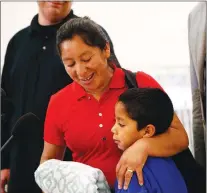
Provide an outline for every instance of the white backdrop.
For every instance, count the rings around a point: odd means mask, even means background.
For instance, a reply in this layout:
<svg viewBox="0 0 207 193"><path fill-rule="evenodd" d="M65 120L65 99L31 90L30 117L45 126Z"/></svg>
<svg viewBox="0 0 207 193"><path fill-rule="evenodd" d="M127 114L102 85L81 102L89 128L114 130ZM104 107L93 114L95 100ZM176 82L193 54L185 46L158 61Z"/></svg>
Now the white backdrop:
<svg viewBox="0 0 207 193"><path fill-rule="evenodd" d="M188 33L187 29L188 19L188 14L198 2L110 2L73 2L74 13L80 16L88 16L103 26L108 32L114 44L116 54L122 66L134 71L142 70L154 76L161 84L170 96L173 101L174 106L180 117L190 137L190 144L192 147L191 126L191 111L192 105L190 88L189 65L188 40ZM37 2L1 2L1 67L3 66L3 62L6 49L9 39L19 30L29 25L33 17L37 12Z"/></svg>
<svg viewBox="0 0 207 193"><path fill-rule="evenodd" d="M195 2L176 3L176 2L128 2L110 2L112 3L102 2L73 2L73 8L76 14L80 16L84 16L86 15L90 17L107 29L114 43L117 55L123 66L133 70L149 68L157 68L157 65L162 66L170 65L179 67L189 65L188 47L187 38L187 18L190 11L195 5ZM10 38L19 30L29 25L32 18L37 12L37 2L1 2L1 61L2 65L7 44Z"/></svg>

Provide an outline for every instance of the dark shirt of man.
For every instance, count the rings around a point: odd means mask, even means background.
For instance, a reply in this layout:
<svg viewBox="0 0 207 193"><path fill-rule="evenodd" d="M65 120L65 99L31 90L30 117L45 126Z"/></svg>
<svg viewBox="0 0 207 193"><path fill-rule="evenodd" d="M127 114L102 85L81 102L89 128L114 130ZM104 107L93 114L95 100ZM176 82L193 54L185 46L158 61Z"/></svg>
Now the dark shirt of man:
<svg viewBox="0 0 207 193"><path fill-rule="evenodd" d="M71 9L69 14L61 23L50 26L41 26L38 22L38 15L35 16L32 21L30 26L18 32L9 42L5 58L5 62L2 75L2 87L5 91L7 95L12 101L14 105L14 110L10 119L7 124L2 125L2 145L10 136L11 128L19 117L28 112L32 112L39 117L41 121L41 125L28 125L27 131L27 135L17 139L3 152L1 160L1 169L10 168L10 176L8 193L39 193L41 192L34 180L34 172L39 164L43 148L43 125L50 96L73 81L71 79L67 74L56 50L56 32L62 24L69 19L77 17ZM71 155L69 149L65 156L65 160L71 160ZM113 53L113 46L110 41L112 51ZM117 66L120 66L117 59ZM104 32L108 35L104 29Z"/></svg>

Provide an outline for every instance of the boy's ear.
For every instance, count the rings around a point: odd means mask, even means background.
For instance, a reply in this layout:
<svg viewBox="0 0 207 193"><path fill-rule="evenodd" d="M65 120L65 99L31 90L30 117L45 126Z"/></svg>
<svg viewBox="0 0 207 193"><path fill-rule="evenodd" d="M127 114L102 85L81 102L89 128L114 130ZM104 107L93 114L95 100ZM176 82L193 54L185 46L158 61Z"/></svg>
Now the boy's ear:
<svg viewBox="0 0 207 193"><path fill-rule="evenodd" d="M147 138L152 137L155 133L155 129L154 125L150 124L148 125L144 128L144 133L143 138Z"/></svg>

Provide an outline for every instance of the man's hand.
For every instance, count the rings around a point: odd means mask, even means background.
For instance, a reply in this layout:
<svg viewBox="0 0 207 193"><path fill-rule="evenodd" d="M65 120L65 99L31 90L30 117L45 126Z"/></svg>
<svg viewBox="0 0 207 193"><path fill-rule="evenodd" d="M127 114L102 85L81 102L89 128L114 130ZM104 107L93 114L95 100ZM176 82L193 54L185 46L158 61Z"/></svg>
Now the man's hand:
<svg viewBox="0 0 207 193"><path fill-rule="evenodd" d="M143 177L142 170L146 161L148 156L147 147L147 142L146 144L144 140L139 140L136 142L126 150L123 153L117 165L116 170L118 183L118 187L120 190L123 186L124 183L124 189L127 190L134 170L137 174L138 180L140 185L143 185L144 181L143 182Z"/></svg>
<svg viewBox="0 0 207 193"><path fill-rule="evenodd" d="M8 183L10 176L10 169L3 169L2 171L1 169L0 179L0 183L1 187L0 191L1 189L1 193L7 193L5 191L5 187Z"/></svg>

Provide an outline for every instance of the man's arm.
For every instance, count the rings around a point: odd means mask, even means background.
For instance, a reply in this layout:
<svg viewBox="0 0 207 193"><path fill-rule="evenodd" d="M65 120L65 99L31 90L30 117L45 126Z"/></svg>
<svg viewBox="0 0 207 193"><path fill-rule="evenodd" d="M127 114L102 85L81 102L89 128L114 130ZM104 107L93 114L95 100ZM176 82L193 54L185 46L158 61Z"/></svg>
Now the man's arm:
<svg viewBox="0 0 207 193"><path fill-rule="evenodd" d="M14 37L13 37L8 44L5 57L4 63L1 80L1 87L6 93L6 97L3 98L6 99L1 101L3 106L6 101L9 98L11 98L11 92L10 73L13 63L14 55L15 51L14 44ZM1 154L1 165L0 188L2 193L5 193L5 186L8 182L10 177L10 146L7 146ZM1 110L6 112L2 112L0 113L4 113L4 118L6 119L1 118L1 147L2 147L4 143L8 140L11 135L10 130L8 126L8 121L9 123L12 114L11 109L7 109L8 107L4 109Z"/></svg>
<svg viewBox="0 0 207 193"><path fill-rule="evenodd" d="M7 48L5 56L4 64L2 73L1 82L1 88L5 91L6 95L5 100L10 99L12 95L11 84L11 80L10 73L13 65L13 61L15 52L14 43L14 36L9 42ZM11 134L9 129L8 127L8 123L10 120L11 112L8 112L10 109L5 109L5 114L8 115L8 113L9 113L9 116L5 116L7 118L6 120L2 120L1 125L1 146L7 141ZM10 161L9 162L10 148L8 147L2 152L1 159L1 169L8 169ZM3 99L2 101L2 106L5 101Z"/></svg>
<svg viewBox="0 0 207 193"><path fill-rule="evenodd" d="M198 23L192 22L196 19L192 16L195 16L204 5L205 8L206 4L199 3L193 10L189 15L188 20L188 40L189 46L190 66L190 77L191 81L192 101L193 108L192 115L192 126L194 142L194 152L195 158L199 163L200 164L205 167L205 143L204 136L205 126L202 114L202 101L201 92L199 88L199 80L198 75L196 71L196 68L198 71L198 66L196 66L196 52L197 52L195 48L197 44L196 43L197 39L195 38L197 33L196 32L197 26L201 23Z"/></svg>

